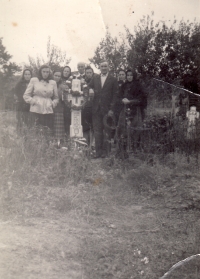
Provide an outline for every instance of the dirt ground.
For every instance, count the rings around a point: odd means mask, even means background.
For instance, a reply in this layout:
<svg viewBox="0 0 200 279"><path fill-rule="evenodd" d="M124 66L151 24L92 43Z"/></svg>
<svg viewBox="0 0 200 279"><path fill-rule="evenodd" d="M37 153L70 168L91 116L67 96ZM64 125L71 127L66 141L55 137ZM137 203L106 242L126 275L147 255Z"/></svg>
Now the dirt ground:
<svg viewBox="0 0 200 279"><path fill-rule="evenodd" d="M0 278L5 279L34 279L38 278L47 279L77 279L122 278L126 279L130 278L160 278L175 263L199 251L199 238L196 228L200 225L199 220L200 212L188 208L182 209L178 206L177 195L174 195L174 200L170 197L159 195L150 197L141 194L134 186L134 180L129 179L125 181L121 179L104 181L104 174L93 181L66 188L45 186L46 197L43 192L35 195L35 206L31 206L34 211L30 213L30 199L26 200L23 208L27 214L4 211L0 225ZM193 276L196 271L189 268L184 272ZM200 277L181 277L184 278L200 278ZM69 194L73 192L73 198ZM106 171L102 169L99 173Z"/></svg>
<svg viewBox="0 0 200 279"><path fill-rule="evenodd" d="M62 154L52 157L52 149L46 151L50 154L42 154L44 147L41 142L26 146L26 141L17 137L13 122L14 116L8 117L7 122L2 121L0 155L0 279L108 279L159 279L176 263L193 255L199 254L200 248L200 177L197 162L192 160L188 163L186 158L180 154L167 154L164 165L153 158L148 159L146 155L135 155L124 162L111 159L81 162L74 157L68 160L67 154ZM178 272L170 275L164 279L200 279L200 259L181 266ZM52 160L50 165L47 160Z"/></svg>
<svg viewBox="0 0 200 279"><path fill-rule="evenodd" d="M8 224L1 224L1 240L0 247L1 251L0 258L0 278L77 278L83 278L83 272L81 263L75 259L80 247L79 240L73 233L69 226L66 222L61 225L60 222L47 220L33 219L35 220L27 220L25 224L21 224L15 221Z"/></svg>
<svg viewBox="0 0 200 279"><path fill-rule="evenodd" d="M151 210L147 210L140 205L124 206L119 204L118 208L109 206L105 200L101 207L97 207L87 214L91 215L85 220L75 216L69 216L69 213L63 213L63 216L54 216L55 219L49 218L33 218L21 221L15 220L1 222L0 227L0 278L51 278L101 278L97 276L103 276L102 278L114 278L114 273L119 278L126 278L119 266L125 263L118 263L119 259L115 259L115 250L120 243L127 245L126 240L132 235L137 238L137 235L150 235L159 233L156 223L156 214ZM113 255L105 255L108 253L106 243L113 244ZM146 256L138 253L140 247L135 247L131 248L135 251L136 257L144 258ZM134 274L134 261L132 264L132 271ZM127 263L130 269L129 259L127 257Z"/></svg>

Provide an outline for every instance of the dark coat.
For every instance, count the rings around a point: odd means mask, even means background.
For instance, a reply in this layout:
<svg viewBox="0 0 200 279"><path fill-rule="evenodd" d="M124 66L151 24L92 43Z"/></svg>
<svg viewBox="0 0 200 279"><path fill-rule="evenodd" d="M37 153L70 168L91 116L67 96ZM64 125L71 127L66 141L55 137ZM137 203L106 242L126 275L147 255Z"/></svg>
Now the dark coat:
<svg viewBox="0 0 200 279"><path fill-rule="evenodd" d="M118 83L118 84L121 89L121 86L127 81L123 81L119 80Z"/></svg>
<svg viewBox="0 0 200 279"><path fill-rule="evenodd" d="M102 88L101 83L101 76L99 75L94 75L94 76L88 86L94 90L94 96L93 100L92 109L93 114L95 114L100 108L100 110L103 116L107 114L109 110L113 110L114 103L118 93L118 84L117 79L112 76L113 75L108 74L108 75Z"/></svg>
<svg viewBox="0 0 200 279"><path fill-rule="evenodd" d="M27 104L23 98L23 96L26 90L28 83L24 81L20 81L20 83L19 81L15 87L14 93L17 98L18 105L17 106L17 110L22 111L29 111L30 109L30 104Z"/></svg>
<svg viewBox="0 0 200 279"><path fill-rule="evenodd" d="M85 77L85 80L87 84L88 86L89 84L94 77L98 76L98 74L94 73L92 77L90 78L92 79L87 79L89 78Z"/></svg>
<svg viewBox="0 0 200 279"><path fill-rule="evenodd" d="M126 98L131 101L132 100L138 101L135 103L126 105L126 108L130 108L131 111L134 112L136 107L140 107L142 114L143 117L144 115L144 110L147 106L147 98L146 94L138 80L137 81L136 79L131 82L126 81L121 87L119 91L119 92L116 103L118 103L118 107L119 105L122 110L123 106L122 99Z"/></svg>

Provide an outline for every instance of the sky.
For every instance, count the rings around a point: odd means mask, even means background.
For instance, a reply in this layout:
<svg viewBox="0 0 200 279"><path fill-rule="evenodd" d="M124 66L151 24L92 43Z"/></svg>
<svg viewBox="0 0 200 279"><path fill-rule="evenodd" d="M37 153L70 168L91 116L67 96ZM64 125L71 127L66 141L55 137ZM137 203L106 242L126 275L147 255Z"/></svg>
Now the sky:
<svg viewBox="0 0 200 279"><path fill-rule="evenodd" d="M172 21L175 15L178 20L183 18L187 20L193 21L195 17L200 21L200 0L99 0L0 0L1 7L0 16L0 37L3 37L3 43L9 53L13 56L11 60L19 64L28 62L28 54L35 59L38 54L46 58L46 46L49 35L52 43L68 53L66 55L72 59L70 63L72 70L76 70L77 62L82 61L88 64L88 59L94 55L94 51L105 34L107 25L113 36L118 36L119 32L124 32L124 25L126 25L131 31L143 15L151 14L154 10L154 21L165 20Z"/></svg>

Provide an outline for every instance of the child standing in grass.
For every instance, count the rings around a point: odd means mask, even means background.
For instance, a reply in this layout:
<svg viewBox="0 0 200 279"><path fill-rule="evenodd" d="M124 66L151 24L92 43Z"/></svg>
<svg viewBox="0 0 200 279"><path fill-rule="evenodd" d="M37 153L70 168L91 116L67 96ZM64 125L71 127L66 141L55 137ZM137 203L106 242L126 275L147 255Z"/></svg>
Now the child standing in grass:
<svg viewBox="0 0 200 279"><path fill-rule="evenodd" d="M57 105L54 109L54 135L57 141L57 145L59 149L61 141L64 141L65 134L64 119L64 103L62 100L62 91L63 93L62 86L62 79L61 81L62 71L60 70L55 70L53 73L53 79L56 81L58 90L59 103Z"/></svg>

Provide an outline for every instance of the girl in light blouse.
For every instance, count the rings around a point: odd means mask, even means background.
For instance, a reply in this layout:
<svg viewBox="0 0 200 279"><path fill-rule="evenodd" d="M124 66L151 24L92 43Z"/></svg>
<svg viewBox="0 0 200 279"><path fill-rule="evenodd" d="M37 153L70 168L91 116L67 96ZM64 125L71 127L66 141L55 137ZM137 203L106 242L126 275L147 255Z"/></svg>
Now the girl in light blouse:
<svg viewBox="0 0 200 279"><path fill-rule="evenodd" d="M26 102L30 104L30 111L32 118L32 119L36 125L40 125L45 126L53 130L53 108L55 108L59 100L57 90L57 85L55 81L51 79L50 74L50 70L49 66L45 65L44 65L40 67L38 77L39 78L35 77L31 79L29 84L25 92L23 97L25 101Z"/></svg>

